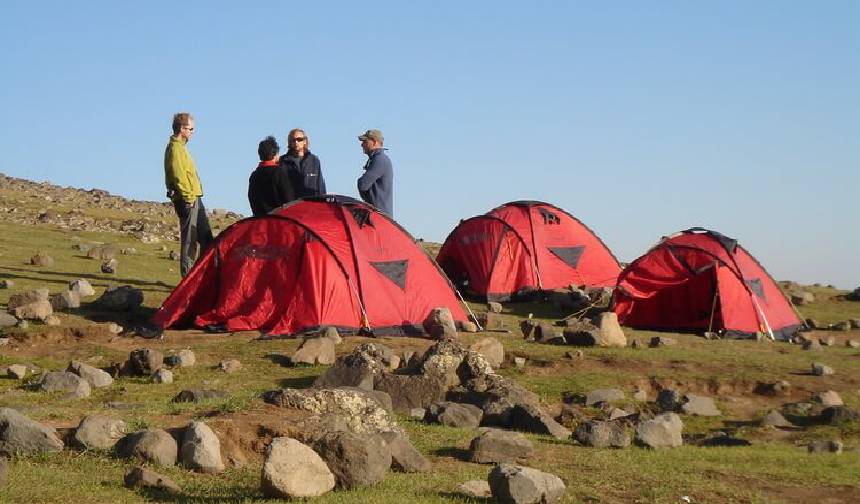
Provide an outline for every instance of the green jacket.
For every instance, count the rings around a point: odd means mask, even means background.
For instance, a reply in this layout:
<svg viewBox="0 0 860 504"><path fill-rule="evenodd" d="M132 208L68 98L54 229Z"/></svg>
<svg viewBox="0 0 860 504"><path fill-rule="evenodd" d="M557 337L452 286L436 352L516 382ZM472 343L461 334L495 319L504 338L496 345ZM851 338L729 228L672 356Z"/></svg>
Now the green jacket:
<svg viewBox="0 0 860 504"><path fill-rule="evenodd" d="M185 142L175 137L171 136L165 151L164 161L165 175L165 182L169 198L174 201L181 198L185 203L193 203L199 197L203 195L202 188L197 172L195 164L188 151Z"/></svg>

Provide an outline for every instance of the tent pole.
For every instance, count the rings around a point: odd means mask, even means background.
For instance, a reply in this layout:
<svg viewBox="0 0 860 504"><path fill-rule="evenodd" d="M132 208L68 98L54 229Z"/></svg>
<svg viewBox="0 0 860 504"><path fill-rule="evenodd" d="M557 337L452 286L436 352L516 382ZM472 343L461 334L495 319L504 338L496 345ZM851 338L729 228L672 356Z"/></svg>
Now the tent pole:
<svg viewBox="0 0 860 504"><path fill-rule="evenodd" d="M713 323L719 290L715 286L713 299L712 304L712 308L709 321L708 330L709 333L712 332Z"/></svg>
<svg viewBox="0 0 860 504"><path fill-rule="evenodd" d="M750 299L751 298L754 304L760 315L762 320L766 327L769 338L773 341L775 341L775 337L767 320L755 296L756 295L751 295Z"/></svg>
<svg viewBox="0 0 860 504"><path fill-rule="evenodd" d="M465 307L472 319L476 325L479 331L483 331L484 330L479 322L477 318L470 308L457 288L453 287L454 290L461 302Z"/></svg>

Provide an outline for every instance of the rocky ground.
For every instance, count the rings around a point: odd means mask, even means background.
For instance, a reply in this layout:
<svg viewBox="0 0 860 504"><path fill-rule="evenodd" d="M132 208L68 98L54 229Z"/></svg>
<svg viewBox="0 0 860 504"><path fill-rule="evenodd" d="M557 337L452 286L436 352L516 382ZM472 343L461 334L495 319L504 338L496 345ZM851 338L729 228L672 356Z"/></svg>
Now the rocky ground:
<svg viewBox="0 0 860 504"><path fill-rule="evenodd" d="M0 502L236 502L310 498L323 502L705 502L856 502L860 491L860 302L855 294L824 286L782 284L812 328L793 343L723 340L713 336L648 332L619 327L613 315L601 311L607 293L565 290L531 303L470 303L484 332L457 332L440 312L432 339L343 337L331 328L304 339L261 340L259 333L209 334L197 331L167 331L161 339L148 339L144 323L177 282L173 212L166 204L130 201L98 190L82 191L0 176L0 469ZM217 228L222 229L240 216L216 211Z"/></svg>

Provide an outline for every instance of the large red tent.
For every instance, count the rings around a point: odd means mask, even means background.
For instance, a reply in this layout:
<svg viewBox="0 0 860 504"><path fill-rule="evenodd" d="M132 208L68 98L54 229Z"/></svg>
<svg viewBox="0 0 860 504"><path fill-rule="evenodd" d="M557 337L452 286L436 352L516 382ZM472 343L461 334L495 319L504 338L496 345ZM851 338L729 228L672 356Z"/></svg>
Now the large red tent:
<svg viewBox="0 0 860 504"><path fill-rule="evenodd" d="M504 204L485 214L463 220L447 237L437 257L437 262L453 281L471 294L498 301L508 300L515 295L537 290L549 290L571 286L606 287L614 285L621 269L619 263L607 247L587 226L565 211L551 204L535 201L517 201Z"/></svg>
<svg viewBox="0 0 860 504"><path fill-rule="evenodd" d="M664 239L622 271L613 298L613 306L621 323L630 327L683 331L723 331L727 337L752 337L759 333L767 334L776 339L788 339L802 327L801 320L779 287L758 261L734 240L719 233L701 228L692 228Z"/></svg>
<svg viewBox="0 0 860 504"><path fill-rule="evenodd" d="M153 322L161 328L174 328L218 326L228 330L260 330L272 334L297 334L330 325L347 332L370 330L378 334L423 334L422 324L434 307L448 307L457 323L468 321L466 313L449 281L438 267L408 233L394 221L371 206L347 197L329 195L296 201L263 216L244 219L226 228L154 315Z"/></svg>

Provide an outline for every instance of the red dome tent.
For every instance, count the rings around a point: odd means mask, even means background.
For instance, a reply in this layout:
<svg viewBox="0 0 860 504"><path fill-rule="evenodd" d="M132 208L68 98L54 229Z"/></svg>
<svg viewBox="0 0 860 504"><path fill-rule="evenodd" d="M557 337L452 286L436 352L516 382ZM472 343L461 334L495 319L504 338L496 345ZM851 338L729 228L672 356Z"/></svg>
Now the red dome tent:
<svg viewBox="0 0 860 504"><path fill-rule="evenodd" d="M601 240L587 227L567 212L550 204L534 201L518 201L504 204L485 214L464 220L449 234L437 257L437 262L453 281L473 294L495 301L505 301L517 294L535 290L549 290L572 285L598 287L613 286L621 269L617 260Z"/></svg>
<svg viewBox="0 0 860 504"><path fill-rule="evenodd" d="M304 199L286 205L265 216L244 219L227 228L166 300L153 317L153 322L160 328L222 326L227 330L260 330L275 334L297 334L330 325L349 333L363 329L382 334L423 334L422 323L434 307L448 306L456 322L467 322L467 317L450 283L438 267L408 233L391 219L369 205L342 196L324 196Z"/></svg>
<svg viewBox="0 0 860 504"><path fill-rule="evenodd" d="M775 282L760 264L734 240L719 233L699 228L693 228L664 239L622 271L613 298L613 305L621 323L630 327L683 331L725 331L727 337L751 337L758 333L764 333L775 339L788 339L802 327L802 321Z"/></svg>

